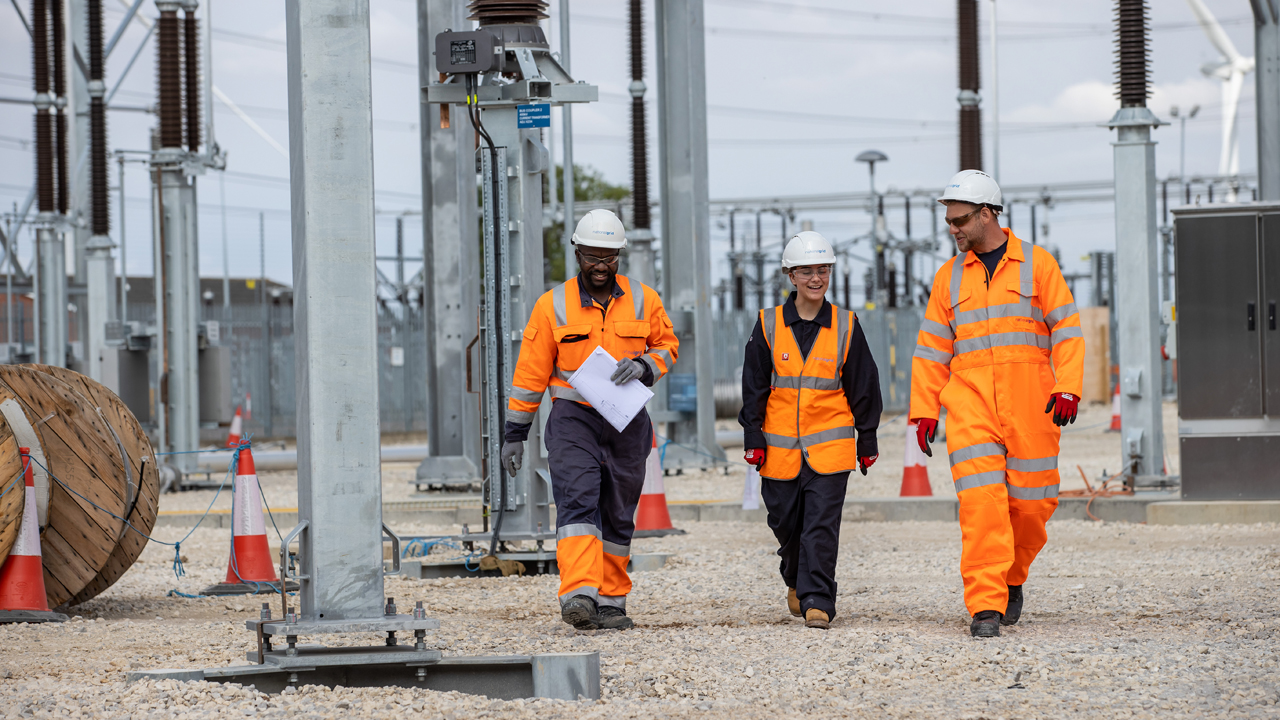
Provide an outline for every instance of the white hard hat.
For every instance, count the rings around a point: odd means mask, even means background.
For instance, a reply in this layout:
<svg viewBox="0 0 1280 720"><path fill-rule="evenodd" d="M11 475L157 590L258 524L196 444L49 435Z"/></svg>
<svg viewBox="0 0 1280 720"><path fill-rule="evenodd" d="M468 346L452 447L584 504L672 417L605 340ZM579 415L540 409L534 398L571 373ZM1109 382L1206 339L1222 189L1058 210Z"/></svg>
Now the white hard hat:
<svg viewBox="0 0 1280 720"><path fill-rule="evenodd" d="M615 214L610 211L602 209L595 209L588 212L578 223L571 239L575 246L592 247L606 249L620 249L626 246L625 230L623 224Z"/></svg>
<svg viewBox="0 0 1280 720"><path fill-rule="evenodd" d="M818 232L812 231L802 231L791 238L782 255L782 267L788 270L795 267L813 265L833 265L836 261L834 250L830 242Z"/></svg>
<svg viewBox="0 0 1280 720"><path fill-rule="evenodd" d="M969 203L980 206L991 206L998 211L1003 209L1002 193L996 181L984 172L977 170L963 170L952 177L938 202L945 204L952 201Z"/></svg>

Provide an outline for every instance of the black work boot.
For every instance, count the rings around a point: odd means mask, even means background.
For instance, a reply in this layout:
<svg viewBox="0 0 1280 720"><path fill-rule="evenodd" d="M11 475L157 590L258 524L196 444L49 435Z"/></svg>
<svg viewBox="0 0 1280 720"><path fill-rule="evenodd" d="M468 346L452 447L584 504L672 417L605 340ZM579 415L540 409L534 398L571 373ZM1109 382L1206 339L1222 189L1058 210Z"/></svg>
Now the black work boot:
<svg viewBox="0 0 1280 720"><path fill-rule="evenodd" d="M1001 620L1001 625L1013 625L1017 623L1020 618L1023 606L1023 596L1022 585L1010 585L1008 588L1008 602L1006 610Z"/></svg>
<svg viewBox="0 0 1280 720"><path fill-rule="evenodd" d="M971 625L971 636L983 638L1000 636L1000 632L1001 612L990 610L978 612L973 618Z"/></svg>
<svg viewBox="0 0 1280 720"><path fill-rule="evenodd" d="M600 619L596 603L592 598L581 595L575 595L564 601L562 605L562 620L580 630L594 630L600 628Z"/></svg>
<svg viewBox="0 0 1280 720"><path fill-rule="evenodd" d="M634 628L634 623L626 614L625 609L610 605L604 605L599 608L598 619L598 624L601 629L613 629L624 630Z"/></svg>

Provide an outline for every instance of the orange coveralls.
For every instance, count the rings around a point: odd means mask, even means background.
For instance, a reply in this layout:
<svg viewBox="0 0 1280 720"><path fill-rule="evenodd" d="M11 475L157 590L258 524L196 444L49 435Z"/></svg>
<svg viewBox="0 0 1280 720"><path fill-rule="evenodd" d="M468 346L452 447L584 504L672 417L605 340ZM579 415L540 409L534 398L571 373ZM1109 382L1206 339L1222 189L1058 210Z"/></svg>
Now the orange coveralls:
<svg viewBox="0 0 1280 720"><path fill-rule="evenodd" d="M1008 248L989 280L983 264L972 251L959 255L937 272L912 363L911 418L938 418L940 404L947 408L946 440L959 507L962 542L961 568L966 606L971 615L987 610L1006 612L1009 585L1022 585L1028 576L1030 565L1047 540L1045 524L1058 506L1058 459L1060 431L1044 408L1051 393L1081 394L1085 347L1077 309L1057 262L1045 249L1023 242L1006 229Z"/></svg>

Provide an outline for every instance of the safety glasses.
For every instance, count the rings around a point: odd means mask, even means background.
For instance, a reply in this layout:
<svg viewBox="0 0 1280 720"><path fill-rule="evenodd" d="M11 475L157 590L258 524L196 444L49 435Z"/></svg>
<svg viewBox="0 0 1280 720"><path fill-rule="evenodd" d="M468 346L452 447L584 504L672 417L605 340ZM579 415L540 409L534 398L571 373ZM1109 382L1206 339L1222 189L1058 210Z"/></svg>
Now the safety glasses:
<svg viewBox="0 0 1280 720"><path fill-rule="evenodd" d="M957 229L964 225L976 214L980 212L982 207L968 213L952 218L944 218L945 221L951 226Z"/></svg>
<svg viewBox="0 0 1280 720"><path fill-rule="evenodd" d="M598 257L579 251L578 254L581 260L586 266L591 267L602 265L609 267L613 267L618 264L620 256L616 254L608 257Z"/></svg>
<svg viewBox="0 0 1280 720"><path fill-rule="evenodd" d="M826 278L830 276L832 268L828 265L815 267L802 267L793 269L792 272L798 279L805 280L811 279L815 274L820 278Z"/></svg>

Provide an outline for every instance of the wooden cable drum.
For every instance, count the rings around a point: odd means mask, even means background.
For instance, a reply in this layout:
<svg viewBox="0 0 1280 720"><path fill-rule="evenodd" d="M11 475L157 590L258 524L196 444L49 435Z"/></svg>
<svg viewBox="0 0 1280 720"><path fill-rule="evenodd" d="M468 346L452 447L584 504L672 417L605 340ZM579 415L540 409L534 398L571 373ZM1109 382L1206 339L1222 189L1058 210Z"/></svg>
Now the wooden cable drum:
<svg viewBox="0 0 1280 720"><path fill-rule="evenodd" d="M24 420L35 435L47 469L57 480L50 479L46 524L40 529L46 595L50 608L65 604L86 589L108 566L126 528L123 518L130 512L129 482L119 442L94 404L71 385L29 366L0 366L0 382L21 407L22 415L4 417L9 424ZM7 468L10 455L17 457L16 444L9 453L0 445L0 463ZM12 427L13 436L23 438L23 428Z"/></svg>
<svg viewBox="0 0 1280 720"><path fill-rule="evenodd" d="M0 565L7 558L20 530L24 509L26 493L18 447L11 429L0 415L0 493L4 493L0 498ZM6 399L12 399L12 394L5 388L0 387L0 402Z"/></svg>
<svg viewBox="0 0 1280 720"><path fill-rule="evenodd" d="M130 521L105 566L94 579L71 599L72 606L87 601L110 587L140 556L157 517L160 479L152 445L137 419L120 398L108 388L86 376L65 368L42 365L30 365L34 369L60 380L79 392L98 413L116 442L118 450L126 461L126 494L128 513L121 515Z"/></svg>

